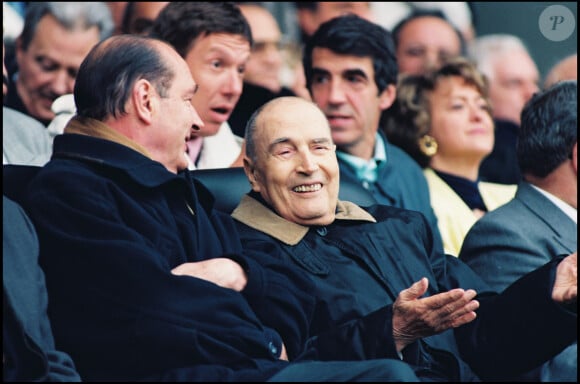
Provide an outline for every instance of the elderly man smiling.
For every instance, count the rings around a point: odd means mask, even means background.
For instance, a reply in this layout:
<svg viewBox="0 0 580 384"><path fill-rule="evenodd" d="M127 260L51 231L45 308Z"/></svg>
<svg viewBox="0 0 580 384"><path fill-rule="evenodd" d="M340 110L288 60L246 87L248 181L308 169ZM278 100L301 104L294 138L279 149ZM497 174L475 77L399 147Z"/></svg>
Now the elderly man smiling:
<svg viewBox="0 0 580 384"><path fill-rule="evenodd" d="M275 259L288 260L313 281L316 306L310 327L314 343L326 341L323 332L341 326L345 333L333 333L337 360L400 358L411 365L420 379L462 381L509 378L546 360L576 339L576 254L550 262L527 275L501 294L495 293L466 265L455 257L438 252L425 217L419 212L381 205L362 208L352 203L338 200L339 184L339 169L327 119L314 103L295 97L283 97L271 101L254 113L246 130L246 154L243 166L253 188L232 214L237 221L243 245L250 251L263 251ZM352 340L353 336L359 341L344 348L344 340Z"/></svg>

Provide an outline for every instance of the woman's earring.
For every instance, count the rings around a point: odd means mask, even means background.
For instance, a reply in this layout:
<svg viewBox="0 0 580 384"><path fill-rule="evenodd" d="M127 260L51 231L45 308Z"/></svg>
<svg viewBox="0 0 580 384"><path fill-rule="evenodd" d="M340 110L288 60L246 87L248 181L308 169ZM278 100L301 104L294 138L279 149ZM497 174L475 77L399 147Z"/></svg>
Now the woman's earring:
<svg viewBox="0 0 580 384"><path fill-rule="evenodd" d="M429 157L431 157L437 153L438 145L436 141L433 137L428 135L424 135L418 140L418 144L420 149L422 153Z"/></svg>

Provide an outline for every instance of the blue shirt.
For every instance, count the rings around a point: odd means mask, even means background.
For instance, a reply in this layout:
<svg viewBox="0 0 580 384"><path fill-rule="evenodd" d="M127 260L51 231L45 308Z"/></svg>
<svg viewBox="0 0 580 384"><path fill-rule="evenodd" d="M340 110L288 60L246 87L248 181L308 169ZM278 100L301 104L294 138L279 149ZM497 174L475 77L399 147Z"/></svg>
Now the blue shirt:
<svg viewBox="0 0 580 384"><path fill-rule="evenodd" d="M387 159L384 142L381 136L377 133L374 151L373 150L374 155L371 159L367 160L349 154L341 151L337 151L337 157L338 157L353 168L356 174L358 179L362 181L363 186L368 189L369 184L375 183L378 177L379 169L385 166Z"/></svg>

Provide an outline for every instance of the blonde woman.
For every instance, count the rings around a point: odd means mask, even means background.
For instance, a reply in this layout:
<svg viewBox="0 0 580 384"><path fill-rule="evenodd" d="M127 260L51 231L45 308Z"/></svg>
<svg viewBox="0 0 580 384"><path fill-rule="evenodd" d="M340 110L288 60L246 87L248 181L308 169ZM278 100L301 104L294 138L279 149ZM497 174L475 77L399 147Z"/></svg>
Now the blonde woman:
<svg viewBox="0 0 580 384"><path fill-rule="evenodd" d="M492 151L494 143L494 127L486 80L472 63L461 57L449 61L436 71L424 75L402 77L397 88L397 100L385 126L389 140L405 149L423 168L430 189L431 203L437 217L445 251L457 257L467 231L481 216L510 200L515 195L516 185L505 185L479 181L479 167L484 158Z"/></svg>

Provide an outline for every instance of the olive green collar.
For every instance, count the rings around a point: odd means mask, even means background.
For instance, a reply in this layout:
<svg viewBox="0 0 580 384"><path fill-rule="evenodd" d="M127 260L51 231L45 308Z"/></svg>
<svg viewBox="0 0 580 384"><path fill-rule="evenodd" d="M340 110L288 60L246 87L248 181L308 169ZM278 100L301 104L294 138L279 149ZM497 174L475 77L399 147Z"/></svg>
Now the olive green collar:
<svg viewBox="0 0 580 384"><path fill-rule="evenodd" d="M290 245L296 245L307 233L310 227L291 222L279 216L273 211L257 200L245 194L240 203L232 213L232 217L250 227L267 234L284 243ZM338 201L337 205L336 220L359 220L363 221L376 222L375 218L367 212L352 202L344 201Z"/></svg>
<svg viewBox="0 0 580 384"><path fill-rule="evenodd" d="M64 129L64 134L72 133L77 134L81 134L102 139L109 140L128 147L136 151L149 158L152 158L146 149L124 135L113 129L101 121L94 119L76 115L71 118Z"/></svg>

